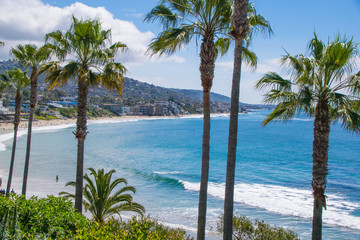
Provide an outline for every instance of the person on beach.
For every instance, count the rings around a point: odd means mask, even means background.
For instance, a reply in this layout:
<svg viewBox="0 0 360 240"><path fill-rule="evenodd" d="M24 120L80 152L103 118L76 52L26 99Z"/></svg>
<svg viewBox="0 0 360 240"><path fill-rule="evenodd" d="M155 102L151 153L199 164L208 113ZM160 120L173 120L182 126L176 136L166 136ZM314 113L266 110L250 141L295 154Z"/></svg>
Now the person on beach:
<svg viewBox="0 0 360 240"><path fill-rule="evenodd" d="M56 182L60 181L59 180L58 174L56 177Z"/></svg>
<svg viewBox="0 0 360 240"><path fill-rule="evenodd" d="M0 178L0 188L2 184L2 178Z"/></svg>

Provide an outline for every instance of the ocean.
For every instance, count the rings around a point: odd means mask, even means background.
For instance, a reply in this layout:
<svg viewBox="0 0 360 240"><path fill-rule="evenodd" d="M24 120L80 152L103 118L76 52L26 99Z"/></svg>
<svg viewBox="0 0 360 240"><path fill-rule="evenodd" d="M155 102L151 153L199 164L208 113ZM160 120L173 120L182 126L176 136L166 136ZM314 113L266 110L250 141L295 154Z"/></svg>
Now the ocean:
<svg viewBox="0 0 360 240"><path fill-rule="evenodd" d="M184 118L116 121L101 121L93 122L88 125L89 132L85 144L85 167L111 169L116 169L115 177L125 177L137 191L134 197L135 201L145 206L147 214L170 226L183 228L194 236L196 231L198 198L200 182L202 128L202 119L190 116ZM311 185L312 177L312 120L302 116L285 123L281 122L262 127L260 123L270 111L261 110L239 115L239 128L236 173L235 200L234 210L236 214L265 221L270 224L295 230L302 239L311 239L312 206L313 202ZM323 239L360 239L360 136L343 130L341 123L331 125L329 160L329 172L326 192L328 209L323 212ZM75 180L76 156L77 141L72 133L75 129L75 124L35 128L33 133L28 188L28 196L37 195L41 197L51 194L55 195L62 190L71 191L74 189L64 187L66 182ZM216 223L223 210L229 115L211 117L210 164L210 171L208 193L207 230L207 239L222 239L216 232ZM15 192L21 193L22 177L26 143L26 131L20 131L18 140L13 185ZM5 188L11 152L12 133L0 136L0 175L3 179L3 188ZM54 181L57 174L60 182ZM124 213L126 217L132 214Z"/></svg>

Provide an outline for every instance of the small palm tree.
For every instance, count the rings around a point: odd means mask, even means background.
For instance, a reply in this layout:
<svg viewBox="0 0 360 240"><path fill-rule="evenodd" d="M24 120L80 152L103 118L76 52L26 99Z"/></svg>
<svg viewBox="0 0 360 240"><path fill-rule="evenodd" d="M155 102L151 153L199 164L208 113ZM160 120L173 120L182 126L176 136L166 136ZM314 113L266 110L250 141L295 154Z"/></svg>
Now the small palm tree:
<svg viewBox="0 0 360 240"><path fill-rule="evenodd" d="M41 66L47 62L49 58L50 54L46 47L43 46L39 48L34 45L28 44L24 45L19 45L15 48L11 48L11 53L15 58L23 67L31 69L30 82L30 110L28 124L27 145L25 159L25 164L23 178L22 195L26 196L27 181L29 168L31 143L32 129L33 116L36 105L38 82L38 77L40 74L40 70Z"/></svg>
<svg viewBox="0 0 360 240"><path fill-rule="evenodd" d="M22 90L27 87L30 83L30 79L27 75L28 71L23 72L20 68L15 68L11 70L7 70L5 74L0 75L1 84L9 88L15 89L16 92L15 101L14 126L14 133L11 158L10 163L9 175L7 183L6 196L8 196L10 192L12 179L13 170L15 157L17 138L18 127L20 122L21 104L22 100Z"/></svg>
<svg viewBox="0 0 360 240"><path fill-rule="evenodd" d="M63 34L61 31L56 31L46 35L47 46L55 55L60 61L51 62L45 66L42 70L47 72L46 80L49 85L49 89L66 84L71 79L75 79L78 86L77 125L76 130L74 133L78 141L76 180L75 208L82 213L83 180L84 152L84 144L87 133L87 126L86 113L88 93L91 86L102 86L110 90L116 90L120 95L122 90L126 68L120 63L115 62L115 56L118 51L127 51L127 46L121 42L117 42L109 46L111 42L111 29L106 30L102 29L101 24L99 20L79 20L73 17L73 22L69 30ZM63 67L60 66L64 61L66 65Z"/></svg>
<svg viewBox="0 0 360 240"><path fill-rule="evenodd" d="M293 77L289 80L283 78L275 72L270 72L260 79L256 85L258 89L267 88L271 88L265 95L265 102L270 103L277 103L276 107L266 118L263 122L263 125L267 125L270 121L288 120L303 112L310 117L314 117L314 123L313 132L314 136L313 145L313 177L312 184L314 200L313 216L312 237L313 240L321 239L322 231L322 208L326 209L326 198L325 194L326 182L326 177L328 173L328 159L330 124L333 122L341 121L344 127L349 130L360 133L360 115L354 110L355 102L359 102L360 84L360 74L352 74L352 70L354 66L354 60L357 55L357 45L351 40L341 39L340 36L326 45L316 36L309 43L310 56L307 57L301 54L294 56L287 54L282 58L282 64L287 64L291 71Z"/></svg>
<svg viewBox="0 0 360 240"><path fill-rule="evenodd" d="M123 178L118 178L113 181L110 181L115 170L111 170L105 174L104 169L100 169L96 172L93 168L89 168L90 172L94 179L94 181L85 173L84 179L86 182L84 190L84 195L85 199L83 202L86 211L89 210L93 216L94 220L102 224L108 218L116 214L120 216L120 212L127 211L135 212L143 216L145 212L145 210L143 206L133 201L132 196L126 192L136 193L135 187L127 186L127 181ZM75 198L76 195L65 192L61 192L59 195L71 198ZM123 183L126 187L122 187L113 194L112 193L118 185ZM68 182L65 186L76 186L76 182Z"/></svg>

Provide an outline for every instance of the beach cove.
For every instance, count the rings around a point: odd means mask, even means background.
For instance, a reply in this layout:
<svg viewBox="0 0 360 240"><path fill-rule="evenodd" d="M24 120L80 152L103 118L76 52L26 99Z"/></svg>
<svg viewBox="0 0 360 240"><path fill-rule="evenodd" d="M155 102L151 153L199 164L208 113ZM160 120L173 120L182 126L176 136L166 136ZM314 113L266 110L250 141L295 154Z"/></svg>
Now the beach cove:
<svg viewBox="0 0 360 240"><path fill-rule="evenodd" d="M116 177L125 177L137 190L134 199L144 205L148 214L172 226L179 226L191 232L195 232L196 224L201 152L202 116L190 116L179 118L141 118L125 117L106 119L89 120L89 132L85 145L85 167L116 169ZM235 213L266 221L271 224L290 228L298 232L302 239L308 239L311 232L312 197L311 190L311 168L312 120L300 117L290 123L272 125L262 129L260 123L268 112L260 111L239 116L239 145L235 194ZM329 239L358 239L360 235L360 198L359 194L360 178L358 174L360 167L358 150L359 138L342 130L340 126L335 126L331 134L329 160L331 170L327 189L328 203L328 210L324 212L324 238ZM66 182L75 179L76 141L72 133L75 128L75 120L34 128L30 167L29 188L29 195L45 196L49 194L57 195L58 191L71 191L63 186ZM208 208L208 227L213 227L222 211L227 141L228 115L212 116L211 143L211 157ZM23 168L26 129L21 129L22 134L19 138L14 177L14 191L19 192L21 188L21 179ZM0 174L5 185L11 150L11 137L3 141L5 135L12 136L12 131L1 135L4 148L0 153ZM209 239L221 239L214 231L209 228ZM58 183L54 180L57 174L60 178Z"/></svg>

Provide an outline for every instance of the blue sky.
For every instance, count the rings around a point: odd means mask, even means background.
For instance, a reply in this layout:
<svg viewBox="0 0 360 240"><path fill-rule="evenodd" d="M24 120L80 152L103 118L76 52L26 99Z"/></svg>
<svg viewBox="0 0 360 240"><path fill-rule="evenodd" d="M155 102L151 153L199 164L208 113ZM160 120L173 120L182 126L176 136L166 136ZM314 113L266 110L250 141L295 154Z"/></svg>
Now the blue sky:
<svg viewBox="0 0 360 240"><path fill-rule="evenodd" d="M147 45L161 30L160 25L143 23L143 16L157 4L159 0L81 0L77 1L69 0L0 0L2 6L0 10L0 41L4 41L6 45L0 51L0 59L9 59L9 49L17 44L31 43L41 45L45 33L57 30L67 30L70 24L71 15L84 18L95 17L101 18L105 27L112 29L114 41L123 41L131 48L131 54L126 56L119 56L119 60L123 62L128 68L127 76L142 81L166 87L193 89L201 89L199 69L199 48L194 41L187 47L170 57L164 58L150 58L144 55ZM260 103L262 99L261 93L253 88L255 82L267 71L274 71L281 72L281 68L276 60L284 54L284 48L291 54L306 53L306 45L316 31L320 38L324 41L331 39L338 33L345 34L349 37L354 37L355 42L360 42L359 30L360 14L360 0L305 0L301 1L293 0L254 0L254 4L258 12L265 16L271 23L274 33L270 39L264 39L260 35L255 38L252 48L258 55L259 63L257 71L252 72L244 66L241 78L241 102ZM233 51L229 51L228 55L217 60L212 91L229 96L231 87L232 65Z"/></svg>

